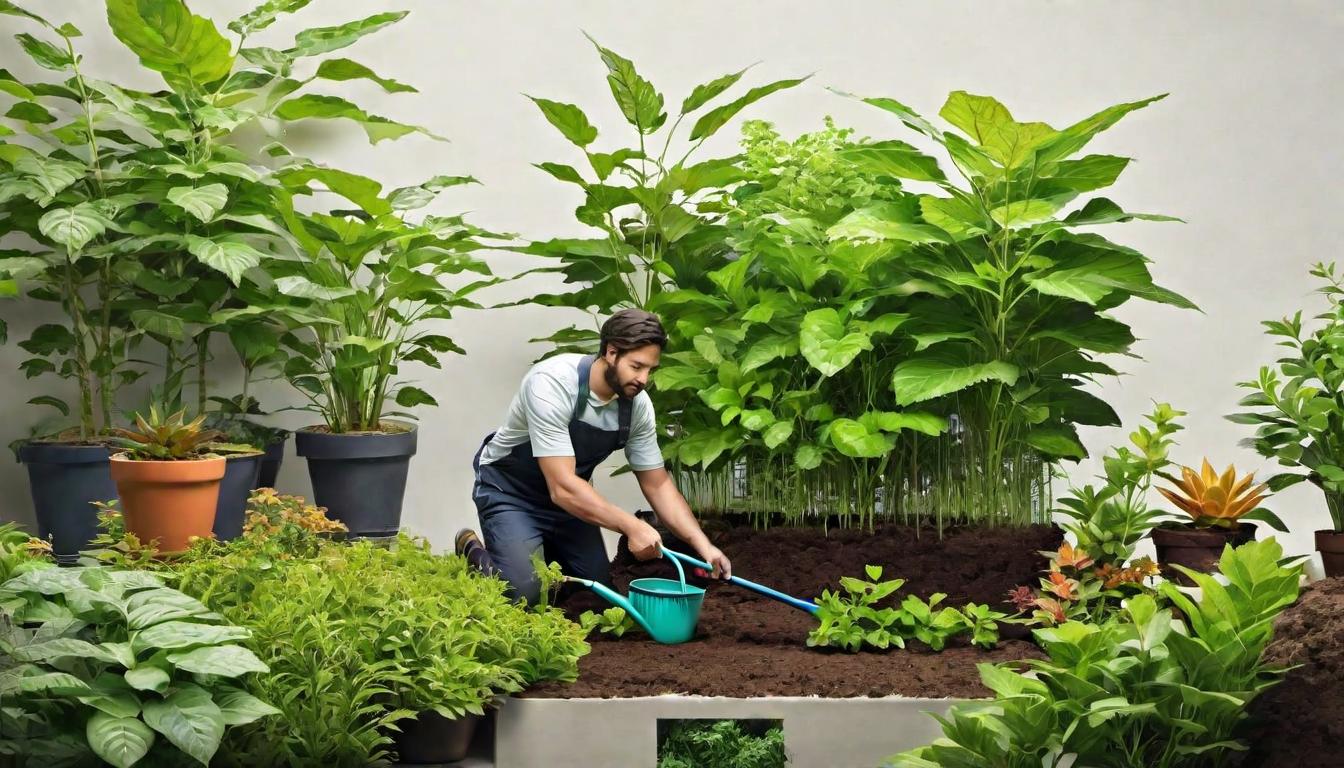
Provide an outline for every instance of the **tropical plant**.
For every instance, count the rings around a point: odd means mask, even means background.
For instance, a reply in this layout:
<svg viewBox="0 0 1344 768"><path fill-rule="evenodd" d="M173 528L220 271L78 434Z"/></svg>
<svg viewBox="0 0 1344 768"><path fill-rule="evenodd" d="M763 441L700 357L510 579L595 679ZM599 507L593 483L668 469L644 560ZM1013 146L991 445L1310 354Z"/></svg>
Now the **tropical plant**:
<svg viewBox="0 0 1344 768"><path fill-rule="evenodd" d="M1152 594L1156 588L1152 583L1159 574L1158 566L1150 557L1140 557L1120 567L1110 561L1100 565L1084 550L1065 541L1056 552L1041 552L1051 561L1038 589L1022 586L1013 590L1008 597L1019 612L1028 613L1027 622L1051 627L1071 620L1100 622L1121 609L1125 601L1139 594Z"/></svg>
<svg viewBox="0 0 1344 768"><path fill-rule="evenodd" d="M148 757L162 761L185 755L208 766L228 727L246 724L279 712L237 685L269 669L249 650L237 644L251 637L247 629L223 623L200 602L167 586L153 573L92 568L53 568L27 571L0 585L0 607L18 631L0 639L0 651L21 663L2 679L7 704L42 720L20 738L44 742L66 746L76 755L81 745L111 765L129 767ZM20 743L17 754L32 754Z"/></svg>
<svg viewBox="0 0 1344 768"><path fill-rule="evenodd" d="M854 653L867 646L879 649L892 647L905 648L907 640L917 640L936 651L943 649L951 638L970 631L974 643L987 647L995 645L998 639L997 622L1008 617L983 605L969 604L963 609L949 607L937 608L947 595L935 593L926 600L909 594L898 605L889 599L905 582L901 579L881 581L883 570L880 566L868 565L864 569L869 580L841 577L841 591L825 590L817 601L816 617L819 623L808 635L808 647L837 647Z"/></svg>
<svg viewBox="0 0 1344 768"><path fill-rule="evenodd" d="M1256 505L1268 495L1266 484L1254 485L1254 472L1238 479L1234 465L1230 466L1221 474L1216 473L1206 458L1198 472L1187 466L1181 466L1181 479L1172 479L1176 488L1158 488L1159 492L1189 518L1188 522L1197 527L1234 529L1242 520L1266 520L1280 530L1286 531L1285 525L1271 512Z"/></svg>
<svg viewBox="0 0 1344 768"><path fill-rule="evenodd" d="M165 417L160 415L156 408L151 407L150 413L147 419L139 414L135 415L136 428L132 429L116 428L111 444L124 450L126 456L134 460L155 460L159 461L192 460L200 458L212 450L212 442L221 436L218 432L202 429L205 415L198 416L189 422L185 420L185 411L179 411Z"/></svg>
<svg viewBox="0 0 1344 768"><path fill-rule="evenodd" d="M1281 466L1298 469L1276 474L1266 482L1271 490L1280 491L1306 479L1323 491L1335 532L1344 532L1344 367L1340 355L1344 348L1344 285L1333 264L1317 263L1310 273L1321 281L1320 292L1328 299L1328 309L1314 318L1320 322L1316 330L1305 330L1301 311L1291 317L1263 322L1268 334L1281 340L1277 344L1291 351L1271 366L1262 366L1256 379L1238 384L1252 391L1238 405L1252 410L1228 416L1232 421L1257 427L1255 436L1243 442L1264 456L1276 459Z"/></svg>
<svg viewBox="0 0 1344 768"><path fill-rule="evenodd" d="M785 768L787 758L782 728L774 724L758 733L735 720L707 721L686 720L673 723L659 747L657 768L699 768L713 766L732 766L736 768Z"/></svg>
<svg viewBox="0 0 1344 768"><path fill-rule="evenodd" d="M721 76L695 87L683 101L669 127L664 95L636 71L634 63L591 39L606 70L610 91L622 115L637 136L634 145L600 153L592 148L599 132L579 106L530 96L548 122L582 153L591 173L563 163L543 162L536 166L560 181L579 187L584 201L574 212L578 223L602 233L597 238L559 239L531 243L521 250L559 262L533 271L562 274L565 284L582 286L566 294L539 294L525 302L581 309L595 314L592 327L568 327L541 340L557 344L556 351L596 351L600 318L622 307L648 307L658 295L702 283L710 270L725 263L729 251L721 221L721 192L741 179L732 157L689 162L700 146L746 107L776 92L796 86L807 78L777 80L751 89L732 101L709 107L743 78L749 68ZM684 137L677 131L688 118L696 120Z"/></svg>
<svg viewBox="0 0 1344 768"><path fill-rule="evenodd" d="M1172 602L1184 618L1179 618L1153 594L1131 597L1122 612L1100 624L1071 621L1034 632L1048 658L1021 662L1022 672L1009 665L980 664L981 679L996 695L994 701L955 705L942 722L944 737L928 746L889 758L895 768L947 768L953 766L1009 766L1061 768L1071 765L1122 768L1139 765L1157 768L1202 768L1235 764L1234 753L1245 748L1236 738L1248 702L1281 679L1283 672L1261 661L1278 613L1298 598L1300 567L1281 563L1282 548L1273 538L1225 549L1220 562L1222 578L1182 569L1202 590L1196 600L1169 583L1161 587L1161 597Z"/></svg>

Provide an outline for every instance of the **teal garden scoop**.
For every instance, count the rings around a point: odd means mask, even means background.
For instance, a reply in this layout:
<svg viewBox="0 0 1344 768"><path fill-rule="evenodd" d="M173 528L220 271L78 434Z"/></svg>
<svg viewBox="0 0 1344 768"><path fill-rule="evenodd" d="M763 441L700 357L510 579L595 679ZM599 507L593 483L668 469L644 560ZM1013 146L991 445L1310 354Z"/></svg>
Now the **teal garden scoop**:
<svg viewBox="0 0 1344 768"><path fill-rule="evenodd" d="M686 642L693 637L705 595L704 589L686 583L682 562L710 571L710 565L689 556L663 548L661 554L673 563L678 573L678 579L644 578L633 580L629 586L629 598L623 596L599 582L571 577L565 579L586 586L611 603L625 610L628 615L644 628L655 641L662 644L678 644ZM815 603L798 599L733 575L728 581L812 614L818 609Z"/></svg>

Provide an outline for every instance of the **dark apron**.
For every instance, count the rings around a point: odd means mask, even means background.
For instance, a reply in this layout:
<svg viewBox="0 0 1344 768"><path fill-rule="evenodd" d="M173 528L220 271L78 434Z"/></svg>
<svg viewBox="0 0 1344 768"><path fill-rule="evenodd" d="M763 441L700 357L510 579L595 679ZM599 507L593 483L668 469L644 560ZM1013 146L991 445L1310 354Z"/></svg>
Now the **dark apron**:
<svg viewBox="0 0 1344 768"><path fill-rule="evenodd" d="M530 440L514 446L509 454L490 464L480 464L480 457L485 445L494 437L493 433L485 438L473 461L476 477L473 493L488 506L491 502L500 502L540 511L567 513L554 504L544 475L535 456ZM604 430L580 420L587 403L589 394L589 376L595 357L584 357L578 367L578 395L568 429L573 448L577 475L590 483L594 470L613 453L626 445L630 428L632 401L625 398L618 398L618 430L612 431Z"/></svg>

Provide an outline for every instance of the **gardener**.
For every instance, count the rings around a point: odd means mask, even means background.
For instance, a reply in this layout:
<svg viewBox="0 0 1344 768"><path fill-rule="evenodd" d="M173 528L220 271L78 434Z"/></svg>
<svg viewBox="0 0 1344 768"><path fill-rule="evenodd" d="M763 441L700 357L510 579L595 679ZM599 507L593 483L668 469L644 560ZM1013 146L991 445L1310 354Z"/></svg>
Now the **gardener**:
<svg viewBox="0 0 1344 768"><path fill-rule="evenodd" d="M468 528L456 535L456 551L483 572L502 576L511 586L511 594L533 603L539 597L539 585L530 557L540 550L548 562L557 561L567 575L610 584L609 561L599 526L625 535L630 551L641 561L660 557L661 536L650 524L608 502L590 483L594 470L615 451L622 448L644 496L661 522L713 567L716 578L731 576L731 561L708 540L663 464L657 440L653 407L645 388L651 373L657 368L668 339L657 316L636 308L617 312L602 325L598 355L557 355L534 365L525 376L500 429L486 438L472 463L475 474L473 493L485 544Z"/></svg>

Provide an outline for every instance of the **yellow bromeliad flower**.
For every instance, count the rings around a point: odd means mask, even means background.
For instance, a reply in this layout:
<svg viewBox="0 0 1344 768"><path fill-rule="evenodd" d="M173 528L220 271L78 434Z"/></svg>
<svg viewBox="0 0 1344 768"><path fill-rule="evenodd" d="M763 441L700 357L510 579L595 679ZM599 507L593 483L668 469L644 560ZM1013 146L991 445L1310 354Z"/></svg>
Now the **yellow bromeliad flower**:
<svg viewBox="0 0 1344 768"><path fill-rule="evenodd" d="M1175 489L1157 488L1162 495L1191 517L1196 525L1207 526L1234 527L1242 517L1256 509L1258 503L1267 496L1265 484L1254 485L1254 472L1238 479L1235 467L1231 465L1219 476L1215 471L1206 458L1199 473L1189 467L1181 467L1182 481L1177 481Z"/></svg>

